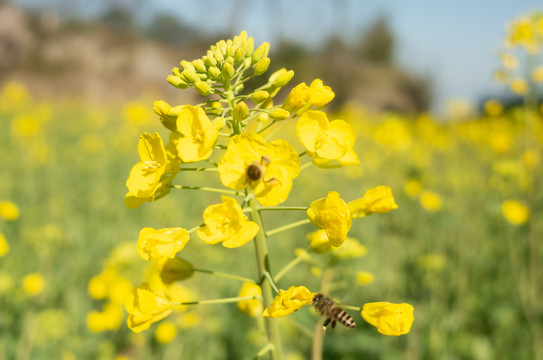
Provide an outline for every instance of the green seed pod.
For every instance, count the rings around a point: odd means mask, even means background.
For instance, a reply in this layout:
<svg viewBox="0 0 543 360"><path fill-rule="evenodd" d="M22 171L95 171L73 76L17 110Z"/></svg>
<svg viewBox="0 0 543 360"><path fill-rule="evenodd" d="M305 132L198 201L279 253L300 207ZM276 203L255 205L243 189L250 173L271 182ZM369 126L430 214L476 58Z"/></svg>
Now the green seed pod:
<svg viewBox="0 0 543 360"><path fill-rule="evenodd" d="M294 71L290 70L282 73L278 76L272 81L272 85L276 87L282 87L288 84L288 83L292 78L294 75Z"/></svg>
<svg viewBox="0 0 543 360"><path fill-rule="evenodd" d="M204 74L207 70L204 61L201 59L195 59L197 60L193 60L192 64L193 64L196 71L200 72L204 72Z"/></svg>
<svg viewBox="0 0 543 360"><path fill-rule="evenodd" d="M211 78L214 79L218 79L221 75L221 71L215 66L210 66L208 69L208 73Z"/></svg>
<svg viewBox="0 0 543 360"><path fill-rule="evenodd" d="M265 57L255 64L254 73L254 75L258 76L266 72L270 64L270 59L269 57Z"/></svg>
<svg viewBox="0 0 543 360"><path fill-rule="evenodd" d="M180 63L181 67L185 70L189 70L193 72L197 71L195 69L195 68L191 62L184 60L183 59Z"/></svg>
<svg viewBox="0 0 543 360"><path fill-rule="evenodd" d="M184 69L180 77L188 83L193 83L200 80L200 79L196 73L197 72L192 71L188 69Z"/></svg>
<svg viewBox="0 0 543 360"><path fill-rule="evenodd" d="M184 89L188 88L188 84L179 77L174 75L169 75L167 78L167 82L180 89Z"/></svg>
<svg viewBox="0 0 543 360"><path fill-rule="evenodd" d="M249 113L249 111L248 107L245 102L239 102L234 108L234 110L233 115L235 120L240 121L246 119Z"/></svg>
<svg viewBox="0 0 543 360"><path fill-rule="evenodd" d="M194 83L195 90L196 89L201 95L206 96L208 96L211 92L211 87L207 82L203 81L198 81Z"/></svg>
<svg viewBox="0 0 543 360"><path fill-rule="evenodd" d="M261 103L269 98L269 93L266 91L261 90L255 92L250 96L250 100L256 104L257 104Z"/></svg>
<svg viewBox="0 0 543 360"><path fill-rule="evenodd" d="M268 116L272 119L277 120L284 120L290 117L290 112L281 108L275 108L268 112Z"/></svg>
<svg viewBox="0 0 543 360"><path fill-rule="evenodd" d="M227 80L231 79L235 73L235 70L231 64L227 62L226 61L223 65L223 67L221 73L224 79L225 78Z"/></svg>
<svg viewBox="0 0 543 360"><path fill-rule="evenodd" d="M255 64L264 58L268 56L269 48L270 46L268 42L264 42L255 50L252 56L252 63Z"/></svg>

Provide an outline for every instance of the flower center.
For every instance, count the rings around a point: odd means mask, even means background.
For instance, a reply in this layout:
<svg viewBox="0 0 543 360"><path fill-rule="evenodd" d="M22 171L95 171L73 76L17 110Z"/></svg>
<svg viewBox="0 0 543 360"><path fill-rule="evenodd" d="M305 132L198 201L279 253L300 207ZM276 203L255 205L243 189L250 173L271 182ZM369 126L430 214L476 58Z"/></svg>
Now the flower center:
<svg viewBox="0 0 543 360"><path fill-rule="evenodd" d="M155 172L160 168L160 163L154 160L146 160L148 161L144 161L145 166L144 170L146 173L150 173Z"/></svg>

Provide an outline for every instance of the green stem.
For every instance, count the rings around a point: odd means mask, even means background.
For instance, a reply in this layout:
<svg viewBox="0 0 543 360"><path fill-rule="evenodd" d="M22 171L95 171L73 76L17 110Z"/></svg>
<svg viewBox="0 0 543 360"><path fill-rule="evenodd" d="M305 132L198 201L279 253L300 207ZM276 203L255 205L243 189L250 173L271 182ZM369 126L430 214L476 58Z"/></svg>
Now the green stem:
<svg viewBox="0 0 543 360"><path fill-rule="evenodd" d="M276 285L273 278L271 276L269 272L264 272L264 275L268 281L269 281L271 286L276 293L279 294L279 290Z"/></svg>
<svg viewBox="0 0 543 360"><path fill-rule="evenodd" d="M203 300L188 302L176 302L172 303L173 305L178 306L190 305L205 304L213 304L228 303L237 302L241 301L246 300L260 299L261 297L258 295L255 295L251 296L237 297L225 298L215 299Z"/></svg>
<svg viewBox="0 0 543 360"><path fill-rule="evenodd" d="M253 279L248 278L235 275L231 274L214 271L211 270L194 268L193 271L197 272L206 273L217 276L227 278L229 278L245 282L249 282L254 284L258 283Z"/></svg>
<svg viewBox="0 0 543 360"><path fill-rule="evenodd" d="M201 224L192 228L187 231L188 233L189 234L190 234L199 229L205 226L205 222L204 224Z"/></svg>
<svg viewBox="0 0 543 360"><path fill-rule="evenodd" d="M263 304L265 308L269 307L274 298L272 290L271 282L266 278L265 273L271 274L270 270L269 257L265 231L263 225L261 216L258 210L259 206L255 197L250 197L249 204L252 209L251 215L251 219L256 222L260 229L254 240L258 271L259 273L260 285L262 290ZM282 349L280 339L279 325L277 319L267 317L265 318L268 341L273 347L272 356L273 360L282 360Z"/></svg>
<svg viewBox="0 0 543 360"><path fill-rule="evenodd" d="M257 353L253 359L259 359L265 354L269 352L273 351L273 345L270 343L268 343Z"/></svg>
<svg viewBox="0 0 543 360"><path fill-rule="evenodd" d="M300 226L310 223L310 219L305 219L290 224L279 227L270 231L266 232L266 236L271 236L281 232L284 231Z"/></svg>
<svg viewBox="0 0 543 360"><path fill-rule="evenodd" d="M244 194L240 192L216 188L207 187L193 186L175 185L171 185L171 187L176 189L193 190L200 190L204 191L215 192L229 195L240 196L244 196Z"/></svg>
<svg viewBox="0 0 543 360"><path fill-rule="evenodd" d="M257 134L260 134L272 126L278 121L274 120L272 121L261 129L257 131Z"/></svg>
<svg viewBox="0 0 543 360"><path fill-rule="evenodd" d="M310 255L306 252L305 251L302 255L297 257L290 262L278 272L274 279L275 282L277 282L289 271L302 261Z"/></svg>
<svg viewBox="0 0 543 360"><path fill-rule="evenodd" d="M300 172L312 165L313 165L313 162L311 161L309 162L308 162L304 164L301 166L300 167Z"/></svg>

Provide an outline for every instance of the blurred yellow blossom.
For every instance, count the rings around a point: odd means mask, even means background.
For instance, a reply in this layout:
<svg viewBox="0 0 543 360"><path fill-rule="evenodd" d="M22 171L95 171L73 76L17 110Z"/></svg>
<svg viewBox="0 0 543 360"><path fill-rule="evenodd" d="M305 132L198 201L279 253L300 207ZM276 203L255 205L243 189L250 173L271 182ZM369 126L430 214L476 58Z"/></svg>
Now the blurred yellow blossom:
<svg viewBox="0 0 543 360"><path fill-rule="evenodd" d="M502 103L495 99L488 99L483 105L484 113L490 116L497 116L501 115L504 111L504 107L503 107Z"/></svg>
<svg viewBox="0 0 543 360"><path fill-rule="evenodd" d="M184 248L189 241L190 237L186 229L180 227L172 228L166 228L157 230L150 227L145 227L140 231L137 245L140 256L145 260L153 259L156 260L160 260L164 258L172 258L180 251Z"/></svg>
<svg viewBox="0 0 543 360"><path fill-rule="evenodd" d="M123 105L122 112L124 119L128 121L133 125L137 126L149 124L153 119L153 115L145 101L131 101Z"/></svg>
<svg viewBox="0 0 543 360"><path fill-rule="evenodd" d="M238 308L244 313L252 317L259 317L263 311L263 307L261 299L252 299L250 300L246 300L238 301L237 304ZM249 282L244 282L237 297L258 296L262 296L262 291L260 286Z"/></svg>
<svg viewBox="0 0 543 360"><path fill-rule="evenodd" d="M398 117L391 115L386 115L386 120L373 130L373 138L376 143L388 149L398 151L407 149L412 144L412 137L409 125L406 121Z"/></svg>
<svg viewBox="0 0 543 360"><path fill-rule="evenodd" d="M174 340L177 335L177 328L172 322L168 321L162 321L156 328L154 334L155 338L159 343L164 344L169 343Z"/></svg>
<svg viewBox="0 0 543 360"><path fill-rule="evenodd" d="M11 292L15 285L15 283L13 278L10 274L4 273L0 273L0 295L9 294L7 293Z"/></svg>
<svg viewBox="0 0 543 360"><path fill-rule="evenodd" d="M279 289L279 294L274 300L270 306L263 311L263 316L268 317L279 317L287 315L299 309L304 306L312 303L313 298L316 294L309 291L306 287L302 286L294 287L296 286L291 286L287 291Z"/></svg>
<svg viewBox="0 0 543 360"><path fill-rule="evenodd" d="M367 191L366 192L363 197L349 202L348 205L352 218L360 218L375 213L386 213L398 208L398 205L396 204L392 194L391 188L387 186L378 186Z"/></svg>
<svg viewBox="0 0 543 360"><path fill-rule="evenodd" d="M10 81L5 83L0 91L0 111L6 111L19 109L23 106L28 105L31 101L33 99L27 86L20 82Z"/></svg>
<svg viewBox="0 0 543 360"><path fill-rule="evenodd" d="M445 268L447 259L443 254L439 253L429 253L420 256L416 261L416 265L420 268L424 270L431 271L441 271Z"/></svg>
<svg viewBox="0 0 543 360"><path fill-rule="evenodd" d="M18 209L17 205L10 201L0 201L0 218L2 218L7 221L11 221L15 220L19 218L20 214L19 207Z"/></svg>
<svg viewBox="0 0 543 360"><path fill-rule="evenodd" d="M340 198L339 193L332 191L328 193L326 198L319 199L312 202L307 210L307 215L311 222L320 229L324 229L332 246L338 247L345 241L347 234L351 227L351 215L348 207L344 200Z"/></svg>
<svg viewBox="0 0 543 360"><path fill-rule="evenodd" d="M419 200L421 205L426 211L431 212L436 212L442 209L442 200L440 196L436 193L432 191L424 190L420 195L420 196Z"/></svg>
<svg viewBox="0 0 543 360"><path fill-rule="evenodd" d="M31 296L36 296L43 292L45 285L45 279L40 273L34 272L36 273L31 273L26 275L23 279L22 285L24 292Z"/></svg>
<svg viewBox="0 0 543 360"><path fill-rule="evenodd" d="M266 143L259 134L252 133L245 133L231 137L226 152L218 165L220 178L224 186L237 190L244 190L247 186L252 189L259 203L264 206L274 206L286 201L292 185L292 180L299 175L300 159L294 148L286 140L276 140Z"/></svg>
<svg viewBox="0 0 543 360"><path fill-rule="evenodd" d="M216 244L221 242L224 247L232 248L239 247L243 245L254 238L260 229L255 222L248 220L247 216L243 214L243 210L236 200L223 195L221 204L210 205L205 210L203 216L205 226L197 230L198 237L208 244Z"/></svg>
<svg viewBox="0 0 543 360"><path fill-rule="evenodd" d="M512 79L512 80L510 84L510 88L512 92L518 95L524 95L528 92L529 88L529 86L525 79L519 77Z"/></svg>
<svg viewBox="0 0 543 360"><path fill-rule="evenodd" d="M540 161L540 156L538 151L534 149L529 149L524 152L524 153L522 157L523 162L526 167L531 169L535 168L539 165Z"/></svg>
<svg viewBox="0 0 543 360"><path fill-rule="evenodd" d="M525 223L528 221L530 214L528 207L523 203L519 201L511 199L512 200L507 200L502 203L501 210L503 215L511 224L516 225L520 225Z"/></svg>
<svg viewBox="0 0 543 360"><path fill-rule="evenodd" d="M314 266L310 268L310 271L312 275L318 278L322 276L322 269L319 267Z"/></svg>
<svg viewBox="0 0 543 360"><path fill-rule="evenodd" d="M502 62L504 68L508 70L513 70L517 68L519 64L517 57L514 54L506 52L501 54L501 58Z"/></svg>
<svg viewBox="0 0 543 360"><path fill-rule="evenodd" d="M356 239L347 237L346 241L344 243L341 247L332 249L335 256L340 259L356 258L365 256L367 253L367 248L363 245Z"/></svg>
<svg viewBox="0 0 543 360"><path fill-rule="evenodd" d="M87 314L86 321L87 328L93 332L97 333L100 332L116 330L121 326L123 317L123 312L122 308L119 304L107 303L104 306L103 311L99 311L93 310Z"/></svg>
<svg viewBox="0 0 543 360"><path fill-rule="evenodd" d="M543 83L543 65L542 65L535 67L532 71L531 76L533 81L537 83Z"/></svg>
<svg viewBox="0 0 543 360"><path fill-rule="evenodd" d="M375 277L372 273L364 271L358 271L356 275L356 281L358 285L363 286L373 283L375 281Z"/></svg>
<svg viewBox="0 0 543 360"><path fill-rule="evenodd" d="M501 154L505 153L510 150L513 144L513 140L512 136L509 132L503 131L498 131L500 132L493 133L490 138L490 146L496 153Z"/></svg>
<svg viewBox="0 0 543 360"><path fill-rule="evenodd" d="M125 305L126 310L129 314L127 321L128 327L135 332L140 332L148 328L153 323L161 320L169 315L173 310L173 305L169 298L163 294L154 292L150 290L148 285L144 283L133 290L126 302Z"/></svg>
<svg viewBox="0 0 543 360"><path fill-rule="evenodd" d="M7 254L10 250L10 246L6 239L4 235L0 232L0 257L1 257Z"/></svg>
<svg viewBox="0 0 543 360"><path fill-rule="evenodd" d="M421 193L422 189L422 185L421 185L420 181L419 181L415 179L408 179L405 184L404 186L404 190L405 194L412 198L416 197Z"/></svg>
<svg viewBox="0 0 543 360"><path fill-rule="evenodd" d="M381 334L393 336L398 336L403 334L407 334L410 330L414 319L413 313L414 309L409 303L396 304L387 302L374 302L364 304L361 314L365 321L376 327Z"/></svg>
<svg viewBox="0 0 543 360"><path fill-rule="evenodd" d="M310 243L309 246L312 251L318 254L322 254L323 253L331 250L332 246L324 229L320 229L307 235L307 239Z"/></svg>

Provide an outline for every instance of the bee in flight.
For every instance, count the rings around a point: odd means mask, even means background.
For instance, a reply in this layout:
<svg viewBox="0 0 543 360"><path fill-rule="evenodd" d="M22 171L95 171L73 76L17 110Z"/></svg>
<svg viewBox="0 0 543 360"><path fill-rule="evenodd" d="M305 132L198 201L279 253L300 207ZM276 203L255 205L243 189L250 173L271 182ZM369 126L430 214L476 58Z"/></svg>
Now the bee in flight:
<svg viewBox="0 0 543 360"><path fill-rule="evenodd" d="M325 333L328 325L330 324L333 331L337 322L339 322L345 326L349 328L355 328L355 322L353 318L345 311L338 306L331 298L319 293L313 297L313 304L316 310L318 311L326 318L323 324L323 336Z"/></svg>

